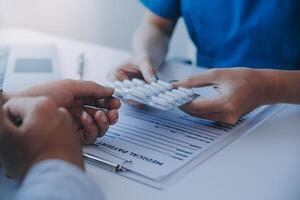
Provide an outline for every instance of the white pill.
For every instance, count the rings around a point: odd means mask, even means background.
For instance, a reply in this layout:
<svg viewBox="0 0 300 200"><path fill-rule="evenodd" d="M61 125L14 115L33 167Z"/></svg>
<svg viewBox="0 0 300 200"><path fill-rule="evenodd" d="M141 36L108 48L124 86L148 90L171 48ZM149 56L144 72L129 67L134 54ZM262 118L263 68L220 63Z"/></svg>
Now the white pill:
<svg viewBox="0 0 300 200"><path fill-rule="evenodd" d="M158 94L160 91L157 89L148 84L144 86L145 89L153 94Z"/></svg>
<svg viewBox="0 0 300 200"><path fill-rule="evenodd" d="M132 81L132 83L136 86L141 86L145 85L145 82L142 80L134 78Z"/></svg>
<svg viewBox="0 0 300 200"><path fill-rule="evenodd" d="M188 95L184 92L174 89L173 88L172 93L178 94L182 99L188 99Z"/></svg>
<svg viewBox="0 0 300 200"><path fill-rule="evenodd" d="M172 92L168 91L165 93L165 94L173 98L174 98L175 102L176 101L179 99L181 99L181 96Z"/></svg>
<svg viewBox="0 0 300 200"><path fill-rule="evenodd" d="M134 90L130 91L130 94L141 99L146 99L146 94L144 92L137 90Z"/></svg>
<svg viewBox="0 0 300 200"><path fill-rule="evenodd" d="M162 93L158 95L158 97L164 99L168 101L168 103L173 104L173 105L177 103L176 102L174 98L163 93Z"/></svg>
<svg viewBox="0 0 300 200"><path fill-rule="evenodd" d="M165 93L168 95L174 98L174 99L178 104L182 104L186 102L188 100L183 98L181 98L183 97L179 94L175 92L176 93L172 92L168 92L170 93Z"/></svg>
<svg viewBox="0 0 300 200"><path fill-rule="evenodd" d="M154 97L151 97L152 102L153 102L160 105L165 106L167 106L169 104L167 100L160 98L156 96L152 96Z"/></svg>
<svg viewBox="0 0 300 200"><path fill-rule="evenodd" d="M145 94L145 95L150 97L151 96L155 94L151 91L147 89L143 88L142 89Z"/></svg>
<svg viewBox="0 0 300 200"><path fill-rule="evenodd" d="M128 80L124 80L123 82L125 87L128 88L129 88L133 87L133 83L132 82Z"/></svg>
<svg viewBox="0 0 300 200"><path fill-rule="evenodd" d="M179 87L178 90L183 92L187 94L189 96L193 96L194 94L193 90L192 89L188 89Z"/></svg>
<svg viewBox="0 0 300 200"><path fill-rule="evenodd" d="M161 92L165 92L166 90L166 88L159 84L155 82L153 82L152 81L151 86L155 88Z"/></svg>
<svg viewBox="0 0 300 200"><path fill-rule="evenodd" d="M138 87L134 89L139 92L145 94L143 95L147 96L147 94L144 89L143 87Z"/></svg>
<svg viewBox="0 0 300 200"><path fill-rule="evenodd" d="M156 82L163 87L168 90L172 89L172 85L169 83L159 80Z"/></svg>
<svg viewBox="0 0 300 200"><path fill-rule="evenodd" d="M118 88L116 88L114 92L114 95L120 97L124 97L125 93L126 92L122 89Z"/></svg>

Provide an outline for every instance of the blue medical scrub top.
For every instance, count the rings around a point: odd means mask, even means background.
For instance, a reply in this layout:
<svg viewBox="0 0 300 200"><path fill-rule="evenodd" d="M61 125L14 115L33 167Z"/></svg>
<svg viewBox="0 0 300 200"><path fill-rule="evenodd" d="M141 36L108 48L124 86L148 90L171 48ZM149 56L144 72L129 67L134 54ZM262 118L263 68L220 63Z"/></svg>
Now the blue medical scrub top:
<svg viewBox="0 0 300 200"><path fill-rule="evenodd" d="M243 67L262 68L285 69L300 69L300 0L140 0L146 7L155 14L164 18L176 20L182 16L189 31L190 36L197 48L197 61L198 65L202 66L222 68L225 67Z"/></svg>

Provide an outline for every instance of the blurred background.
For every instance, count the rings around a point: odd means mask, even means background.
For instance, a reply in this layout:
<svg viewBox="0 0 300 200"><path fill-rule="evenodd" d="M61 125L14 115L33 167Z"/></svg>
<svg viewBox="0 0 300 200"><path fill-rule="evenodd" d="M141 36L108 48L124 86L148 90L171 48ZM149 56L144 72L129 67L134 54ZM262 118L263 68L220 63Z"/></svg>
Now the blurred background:
<svg viewBox="0 0 300 200"><path fill-rule="evenodd" d="M136 28L142 19L145 10L138 0L0 0L0 29L9 28L27 28L58 35L78 39L89 42L121 49L126 50L130 50L131 46L131 38ZM184 58L194 60L195 53L195 49L189 39L183 22L180 21L173 39L171 51L168 58Z"/></svg>

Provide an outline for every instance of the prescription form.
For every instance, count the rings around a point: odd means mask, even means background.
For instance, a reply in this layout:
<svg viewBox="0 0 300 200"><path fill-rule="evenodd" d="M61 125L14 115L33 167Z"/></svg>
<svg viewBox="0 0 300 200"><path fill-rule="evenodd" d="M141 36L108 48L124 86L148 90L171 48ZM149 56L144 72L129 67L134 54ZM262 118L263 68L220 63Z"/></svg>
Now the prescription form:
<svg viewBox="0 0 300 200"><path fill-rule="evenodd" d="M245 116L235 125L220 125L214 122L209 121L193 117L181 112L163 111L147 107L140 109L125 105L121 107L119 121L116 125L112 126L104 137L98 139L96 143L97 148L89 149L90 147L85 150L102 158L115 162L121 162L120 158L132 161L124 163L124 167L132 174L135 174L134 179L141 182L146 182L142 180L150 180L149 184L162 181L168 177L174 175L178 171L194 160L202 157L207 158L207 151L211 155L215 153L229 143L262 121L278 111L279 109L274 109L270 106L261 107Z"/></svg>

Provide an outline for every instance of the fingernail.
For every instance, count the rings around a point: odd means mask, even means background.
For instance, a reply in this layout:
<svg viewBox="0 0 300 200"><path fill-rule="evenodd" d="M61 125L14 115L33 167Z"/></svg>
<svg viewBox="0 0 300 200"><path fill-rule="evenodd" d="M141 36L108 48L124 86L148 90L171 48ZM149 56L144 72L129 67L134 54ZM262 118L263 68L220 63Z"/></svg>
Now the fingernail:
<svg viewBox="0 0 300 200"><path fill-rule="evenodd" d="M105 114L101 114L101 119L103 123L107 123L108 121L107 116L106 118Z"/></svg>
<svg viewBox="0 0 300 200"><path fill-rule="evenodd" d="M113 116L116 118L112 121L112 125L113 124L117 123L118 119L118 111L115 110L113 113Z"/></svg>
<svg viewBox="0 0 300 200"><path fill-rule="evenodd" d="M93 122L91 117L85 112L83 112L83 118L90 124L94 123Z"/></svg>

